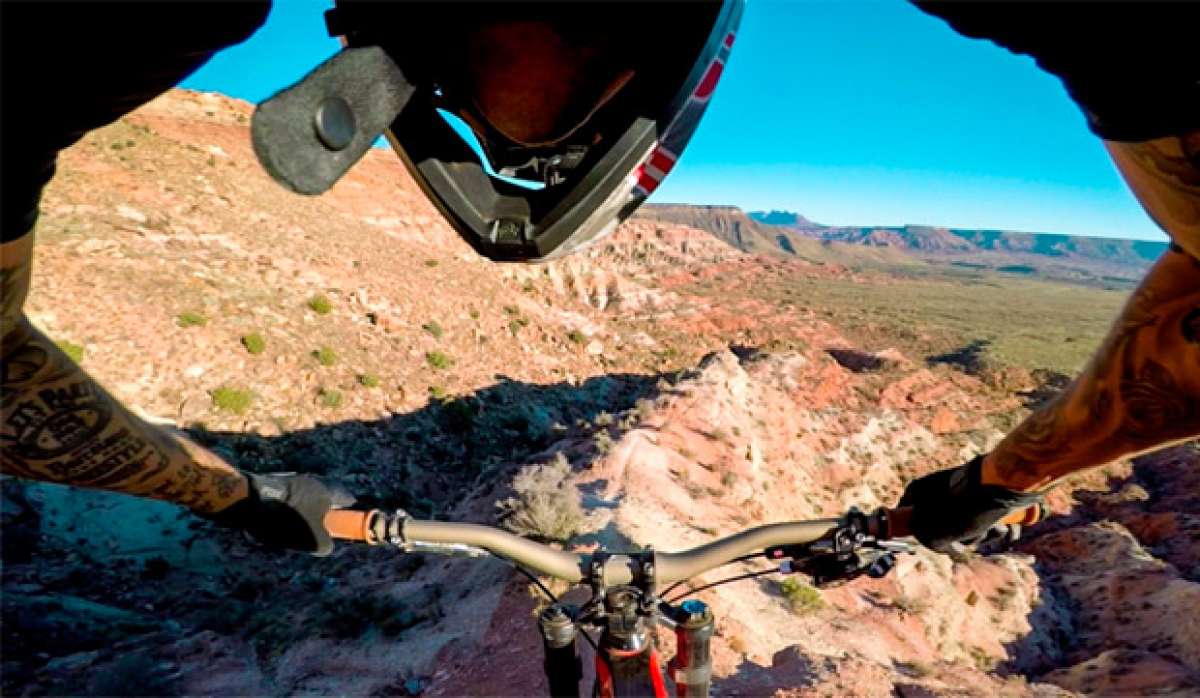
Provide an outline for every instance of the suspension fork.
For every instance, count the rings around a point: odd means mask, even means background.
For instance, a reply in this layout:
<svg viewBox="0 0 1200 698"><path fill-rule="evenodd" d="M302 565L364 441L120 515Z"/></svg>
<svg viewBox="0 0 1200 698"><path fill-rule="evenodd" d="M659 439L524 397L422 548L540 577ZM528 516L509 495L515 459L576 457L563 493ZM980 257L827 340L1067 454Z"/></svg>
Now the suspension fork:
<svg viewBox="0 0 1200 698"><path fill-rule="evenodd" d="M607 591L604 602L605 621L596 658L596 681L593 695L597 698L620 698L628 696L652 696L656 698L669 698L660 660L655 648L654 613L643 606L641 592L632 587L617 587Z"/></svg>
<svg viewBox="0 0 1200 698"><path fill-rule="evenodd" d="M677 642L676 653L669 666L669 671L676 686L676 698L708 698L710 689L712 669L711 656L711 640L715 626L714 617L707 605L698 600L692 599L684 602L672 610L672 619L676 623L675 630Z"/></svg>
<svg viewBox="0 0 1200 698"><path fill-rule="evenodd" d="M558 603L546 608L539 616L538 622L543 641L544 657L544 668L552 698L579 698L579 683L582 677L582 663L578 652L577 641L579 629L573 608Z"/></svg>

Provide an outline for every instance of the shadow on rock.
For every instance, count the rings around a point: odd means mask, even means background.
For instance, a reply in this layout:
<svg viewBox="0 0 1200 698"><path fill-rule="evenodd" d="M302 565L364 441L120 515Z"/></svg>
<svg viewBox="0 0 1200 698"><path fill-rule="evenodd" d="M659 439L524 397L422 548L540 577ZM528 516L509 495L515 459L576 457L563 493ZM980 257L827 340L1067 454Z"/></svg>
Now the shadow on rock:
<svg viewBox="0 0 1200 698"><path fill-rule="evenodd" d="M990 366L985 353L991 342L985 339L977 339L957 349L942 354L926 357L926 363L931 366L939 364L947 364L958 368L969 375L979 376Z"/></svg>
<svg viewBox="0 0 1200 698"><path fill-rule="evenodd" d="M193 437L240 466L255 472L292 471L321 475L340 481L359 499L359 506L402 507L424 517L453 506L480 485L490 483L502 469L552 455L553 445L573 436L589 436L602 431L611 432L612 416L634 407L638 400L654 396L664 375L613 374L595 377L577 385L565 382L543 385L524 383L498 375L498 383L468 395L433 398L422 409L376 421L348 420L270 437L238 432L212 432L199 425L188 430Z"/></svg>
<svg viewBox="0 0 1200 698"><path fill-rule="evenodd" d="M11 480L4 482L3 597L3 690L6 695L79 694L107 688L94 685L96 675L139 673L130 667L155 666L164 680L133 691L288 693L288 686L275 686L274 670L291 647L319 638L362 644L368 637L396 642L443 617L439 585L408 583L423 563L421 556L396 556L393 551L342 545L329 559L264 550L173 505L121 495ZM359 498L359 506L402 507L421 517L443 514L474 494L501 483L523 464L553 459L555 452L567 447L575 467L586 466L618 435L638 421L637 403L663 389L664 374L597 376L578 384L533 385L498 376L498 383L468 395L431 399L422 409L377 420L351 420L275 436L211 431L198 424L187 430L196 439L247 470L309 472L340 482ZM493 513L481 505L475 514L485 518Z"/></svg>

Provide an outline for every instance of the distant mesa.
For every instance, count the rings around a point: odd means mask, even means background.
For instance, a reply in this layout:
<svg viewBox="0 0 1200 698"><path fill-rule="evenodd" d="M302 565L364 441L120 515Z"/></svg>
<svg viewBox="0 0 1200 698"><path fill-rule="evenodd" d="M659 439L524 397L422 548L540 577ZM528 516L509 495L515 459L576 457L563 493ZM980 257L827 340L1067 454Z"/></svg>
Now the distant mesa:
<svg viewBox="0 0 1200 698"><path fill-rule="evenodd" d="M638 216L702 229L744 252L775 255L850 266L889 264L946 264L963 269L1044 276L1101 285L1127 285L1139 279L1153 262L1167 250L1166 242L982 229L961 229L915 224L896 226L831 226L815 223L799 213L783 210L745 212L734 206L707 206L684 204L649 204L640 209Z"/></svg>

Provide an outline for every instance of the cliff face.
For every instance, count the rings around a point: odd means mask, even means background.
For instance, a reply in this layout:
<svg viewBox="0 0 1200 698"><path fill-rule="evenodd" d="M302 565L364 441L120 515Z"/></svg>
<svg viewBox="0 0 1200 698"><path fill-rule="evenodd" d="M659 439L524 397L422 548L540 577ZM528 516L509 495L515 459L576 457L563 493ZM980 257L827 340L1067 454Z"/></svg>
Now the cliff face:
<svg viewBox="0 0 1200 698"><path fill-rule="evenodd" d="M558 462L557 501L579 498L570 545L680 549L759 523L826 516L893 503L909 478L965 460L996 443L1038 384L1027 370L976 375L895 351L870 351L846 339L845 318L803 302L775 303L760 290L783 281L877 283L831 260L749 255L704 232L721 220L729 234L760 234L761 225L720 207L703 220L634 219L598 248L549 265L505 267L479 260L438 218L389 152L373 152L330 192L313 200L288 195L256 168L246 135L249 105L218 96L176 91L66 151L44 202L29 311L36 324L80 353L82 366L137 411L178 426L248 470L310 472L340 481L366 506L403 507L418 516L495 523L529 477ZM6 479L3 494L3 681L5 694L537 695L541 659L529 584L500 563L420 557L343 545L325 560L266 551L167 504ZM1043 695L1200 690L1195 623L1200 555L1197 450L1186 446L1075 479L1051 498L1058 517L1003 554L952 559L925 551L904 558L891 576L818 593L769 577L702 592L717 614L715 695ZM244 392L250 404L236 411L216 397L220 389ZM695 291L705 279L722 281L719 294ZM796 237L826 256L839 249ZM253 354L244 339L257 334L265 348Z"/></svg>

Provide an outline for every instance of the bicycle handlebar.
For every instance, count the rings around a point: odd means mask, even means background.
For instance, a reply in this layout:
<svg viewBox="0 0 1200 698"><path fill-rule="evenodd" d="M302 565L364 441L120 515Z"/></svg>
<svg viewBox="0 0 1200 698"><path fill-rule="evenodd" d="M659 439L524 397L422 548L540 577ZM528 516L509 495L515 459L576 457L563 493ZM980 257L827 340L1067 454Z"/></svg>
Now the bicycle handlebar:
<svg viewBox="0 0 1200 698"><path fill-rule="evenodd" d="M417 520L404 518L399 533L404 542L482 549L510 560L539 573L574 583L584 581L595 557L558 550L493 527L476 524ZM673 553L654 551L655 581L664 585L690 578L747 554L776 546L808 544L821 539L840 523L838 519L768 524L749 529L688 550ZM371 528L378 511L332 510L325 516L325 525L334 538L364 542L379 542L380 534ZM641 572L638 561L629 555L613 554L603 559L602 578L606 585L630 584ZM911 508L886 510L887 530L876 532L882 538L895 538L910 535ZM1042 517L1038 506L1012 513L1000 522L1006 524L1033 524Z"/></svg>

